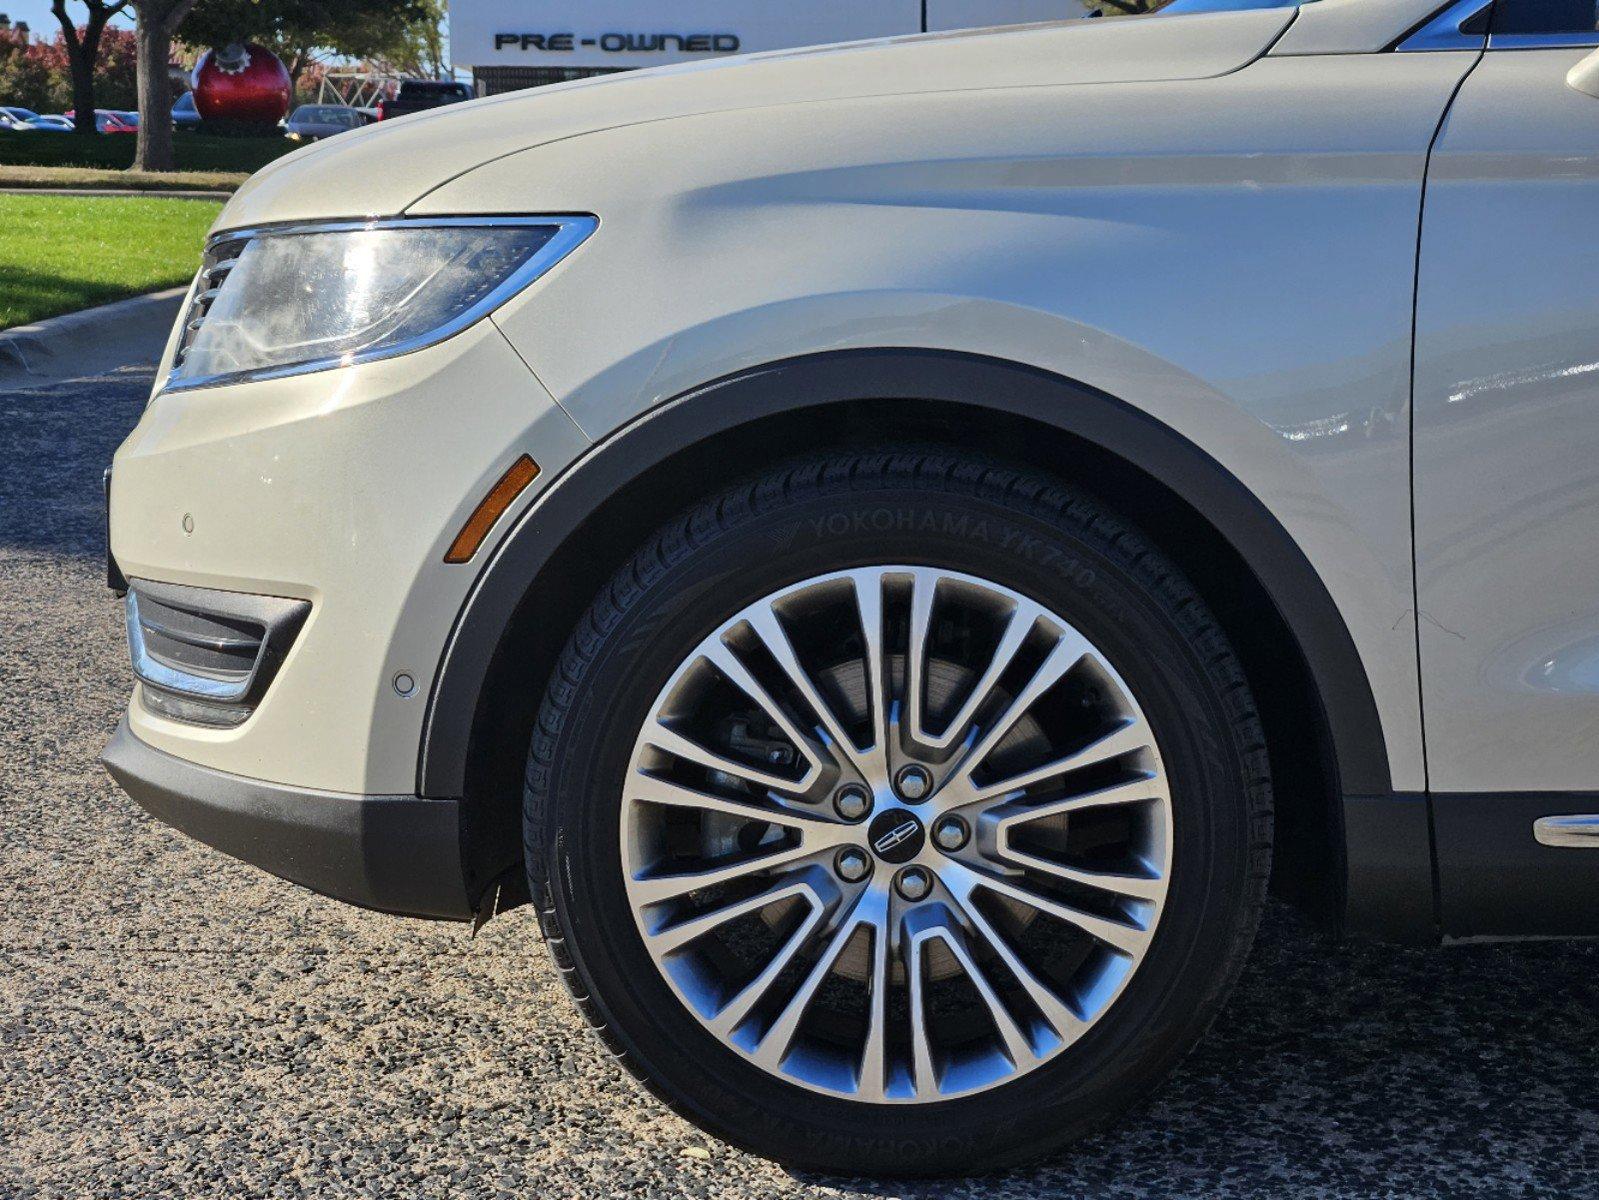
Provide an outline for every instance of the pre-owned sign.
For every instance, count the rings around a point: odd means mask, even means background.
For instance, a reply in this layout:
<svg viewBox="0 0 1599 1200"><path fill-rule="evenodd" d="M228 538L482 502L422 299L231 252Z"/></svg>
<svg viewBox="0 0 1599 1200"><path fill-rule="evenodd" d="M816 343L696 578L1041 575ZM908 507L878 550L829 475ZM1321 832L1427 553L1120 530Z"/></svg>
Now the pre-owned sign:
<svg viewBox="0 0 1599 1200"><path fill-rule="evenodd" d="M1081 16L1084 10L1081 0L807 0L678 0L667 6L656 0L449 0L451 52L458 66L597 67L640 66L705 59L729 54L960 27Z"/></svg>
<svg viewBox="0 0 1599 1200"><path fill-rule="evenodd" d="M598 47L602 53L634 53L651 54L670 53L691 54L736 53L741 49L741 37L732 33L632 33L608 32L595 37L582 37L570 32L554 33L502 32L494 34L494 49L498 52L511 48L522 51L541 51L561 54L574 52L579 48Z"/></svg>

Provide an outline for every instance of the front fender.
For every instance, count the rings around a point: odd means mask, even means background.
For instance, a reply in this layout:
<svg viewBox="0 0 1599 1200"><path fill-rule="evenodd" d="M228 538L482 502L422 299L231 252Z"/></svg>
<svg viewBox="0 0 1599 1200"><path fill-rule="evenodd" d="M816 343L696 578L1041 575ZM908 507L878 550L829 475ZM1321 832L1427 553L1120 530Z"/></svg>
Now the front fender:
<svg viewBox="0 0 1599 1200"><path fill-rule="evenodd" d="M1424 788L1409 518L1409 353L1420 198L1428 142L1470 55L1369 55L1264 59L1220 78L1081 86L1039 86L791 103L600 130L487 163L420 199L409 211L597 212L602 226L583 249L493 318L548 389L590 438L603 442L717 381L803 356L893 348L942 351L1013 363L1121 400L1206 455L1271 513L1330 594L1359 653L1386 735L1391 783L1405 792Z"/></svg>
<svg viewBox="0 0 1599 1200"><path fill-rule="evenodd" d="M607 498L660 463L708 438L770 416L862 400L912 398L1001 412L1054 426L1135 464L1179 493L1226 538L1255 573L1299 644L1326 708L1342 791L1385 796L1392 788L1389 752L1366 662L1322 577L1287 530L1255 494L1209 454L1151 416L1097 389L1026 366L949 351L879 349L832 352L776 362L719 379L662 405L597 446L543 492L507 535L480 574L454 628L432 689L418 770L418 790L422 796L459 797L464 792L474 719L495 650L522 600L541 586L545 567Z"/></svg>

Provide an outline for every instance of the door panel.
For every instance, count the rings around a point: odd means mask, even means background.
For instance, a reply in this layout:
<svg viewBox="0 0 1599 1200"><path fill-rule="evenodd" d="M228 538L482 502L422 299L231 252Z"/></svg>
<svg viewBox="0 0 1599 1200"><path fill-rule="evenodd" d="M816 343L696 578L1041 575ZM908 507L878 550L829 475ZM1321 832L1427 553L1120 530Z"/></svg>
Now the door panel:
<svg viewBox="0 0 1599 1200"><path fill-rule="evenodd" d="M1414 406L1414 478L1419 634L1429 781L1443 820L1450 792L1599 792L1599 219L1599 99L1566 87L1565 76L1592 48L1490 50L1462 86L1433 152L1426 194L1419 269Z"/></svg>

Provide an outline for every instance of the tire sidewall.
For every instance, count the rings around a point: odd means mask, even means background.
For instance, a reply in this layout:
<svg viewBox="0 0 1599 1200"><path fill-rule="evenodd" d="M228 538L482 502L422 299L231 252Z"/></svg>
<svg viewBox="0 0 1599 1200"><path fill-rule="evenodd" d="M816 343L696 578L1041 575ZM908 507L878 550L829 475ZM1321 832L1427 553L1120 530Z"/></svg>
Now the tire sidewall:
<svg viewBox="0 0 1599 1200"><path fill-rule="evenodd" d="M1060 502L1025 504L972 487L856 479L789 503L752 504L747 511L687 521L679 546L664 538L658 571L636 586L612 586L618 603L572 688L548 772L541 828L528 832L547 848L556 916L583 984L641 1070L680 1110L729 1140L801 1165L937 1174L1009 1161L1097 1130L1157 1084L1209 1023L1226 986L1240 923L1251 920L1248 858L1250 804L1224 687L1195 643L1196 616L1164 594L1160 580L1172 573L1134 534L1059 520ZM866 1121L862 1105L777 1079L723 1045L679 1001L643 946L622 882L620 796L634 742L664 682L693 647L737 610L787 585L854 566L933 566L985 578L1020 592L1066 618L1098 648L1127 683L1155 732L1172 791L1172 882L1151 948L1119 997L1091 1029L1048 1063L1003 1086L948 1102L876 1106Z"/></svg>

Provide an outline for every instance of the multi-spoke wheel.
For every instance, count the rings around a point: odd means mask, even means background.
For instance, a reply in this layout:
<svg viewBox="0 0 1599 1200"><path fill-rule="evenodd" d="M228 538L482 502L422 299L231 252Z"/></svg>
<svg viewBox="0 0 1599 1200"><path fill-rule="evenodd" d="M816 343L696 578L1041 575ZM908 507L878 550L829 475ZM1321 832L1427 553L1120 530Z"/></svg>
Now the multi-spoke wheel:
<svg viewBox="0 0 1599 1200"><path fill-rule="evenodd" d="M1258 726L1236 661L1196 595L1162 558L1091 503L1022 476L919 455L884 461L861 456L844 487L806 464L753 484L663 530L599 599L572 643L542 715L528 774L529 873L557 959L591 1019L653 1088L702 1125L784 1159L834 1168L911 1172L974 1169L1045 1149L1098 1126L1149 1088L1203 1030L1247 950L1264 878L1269 810Z"/></svg>
<svg viewBox="0 0 1599 1200"><path fill-rule="evenodd" d="M1164 900L1170 855L1171 802L1154 735L1127 686L1103 654L1059 614L997 583L937 568L886 565L805 579L743 608L691 649L662 690L637 738L622 799L622 869L644 944L681 999L719 1039L768 1071L807 1087L872 1101L933 1101L1002 1083L1043 1063L1079 1037L1113 1002L1142 959Z"/></svg>

